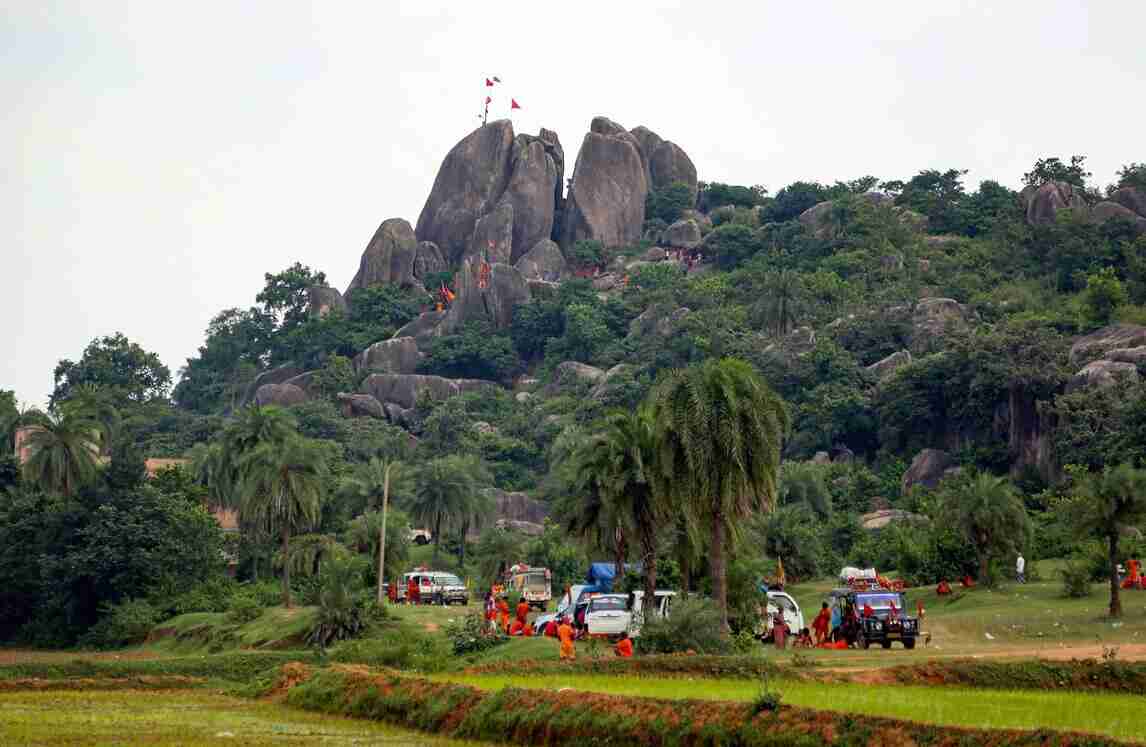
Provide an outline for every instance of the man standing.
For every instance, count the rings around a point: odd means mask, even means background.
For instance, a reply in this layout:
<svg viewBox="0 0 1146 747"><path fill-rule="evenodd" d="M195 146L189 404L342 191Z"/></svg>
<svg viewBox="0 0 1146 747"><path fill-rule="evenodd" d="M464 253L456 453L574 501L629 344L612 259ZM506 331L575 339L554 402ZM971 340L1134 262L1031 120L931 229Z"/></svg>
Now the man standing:
<svg viewBox="0 0 1146 747"><path fill-rule="evenodd" d="M560 650L559 659L573 661L576 657L574 643L574 632L567 616L558 628L557 634L560 642Z"/></svg>
<svg viewBox="0 0 1146 747"><path fill-rule="evenodd" d="M815 638L815 645L823 643L828 639L829 632L829 628L831 624L831 613L826 602L824 602L820 611L814 620L812 627Z"/></svg>
<svg viewBox="0 0 1146 747"><path fill-rule="evenodd" d="M1021 552L1018 555L1016 562L1016 575L1018 583L1025 584L1025 560Z"/></svg>

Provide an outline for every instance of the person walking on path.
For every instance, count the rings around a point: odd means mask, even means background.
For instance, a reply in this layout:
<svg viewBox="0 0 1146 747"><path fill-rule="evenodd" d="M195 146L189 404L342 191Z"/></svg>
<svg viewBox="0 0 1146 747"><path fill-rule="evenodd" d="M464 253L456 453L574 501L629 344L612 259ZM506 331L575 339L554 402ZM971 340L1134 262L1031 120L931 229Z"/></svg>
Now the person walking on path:
<svg viewBox="0 0 1146 747"><path fill-rule="evenodd" d="M1016 561L1016 574L1017 582L1021 584L1025 584L1025 559L1020 551Z"/></svg>

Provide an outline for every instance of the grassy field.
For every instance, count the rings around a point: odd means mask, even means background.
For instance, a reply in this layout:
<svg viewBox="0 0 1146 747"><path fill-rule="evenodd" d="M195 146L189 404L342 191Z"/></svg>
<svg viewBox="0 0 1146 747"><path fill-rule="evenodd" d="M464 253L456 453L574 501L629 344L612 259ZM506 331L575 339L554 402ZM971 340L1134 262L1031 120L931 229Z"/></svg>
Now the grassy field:
<svg viewBox="0 0 1146 747"><path fill-rule="evenodd" d="M781 692L784 704L826 710L895 718L939 725L997 728L1071 730L1138 740L1143 738L1142 697L1108 694L1023 691L996 691L910 686L873 687L865 684L834 684L778 680L769 683L769 689ZM751 701L762 691L760 681L605 676L576 674L562 675L529 675L446 675L441 678L489 690L512 687L558 691L564 688L580 691L666 699L689 699Z"/></svg>
<svg viewBox="0 0 1146 747"><path fill-rule="evenodd" d="M224 743L251 745L305 744L342 745L365 744L445 746L471 744L402 729L377 722L324 715L296 709L272 702L233 698L208 692L180 690L176 692L132 691L98 692L37 691L0 693L0 745L106 745L146 743L152 745L213 745Z"/></svg>

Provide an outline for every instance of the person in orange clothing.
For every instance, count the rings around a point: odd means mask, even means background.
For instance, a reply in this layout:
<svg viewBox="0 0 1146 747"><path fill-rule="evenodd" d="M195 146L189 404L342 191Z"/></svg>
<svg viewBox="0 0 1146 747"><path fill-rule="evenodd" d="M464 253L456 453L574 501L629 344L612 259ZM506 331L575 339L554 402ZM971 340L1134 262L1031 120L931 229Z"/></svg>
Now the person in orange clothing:
<svg viewBox="0 0 1146 747"><path fill-rule="evenodd" d="M936 594L941 596L944 595L948 595L952 593L952 590L950 585L946 578L942 578L938 585L936 590Z"/></svg>
<svg viewBox="0 0 1146 747"><path fill-rule="evenodd" d="M571 625L568 617L565 617L558 628L557 633L560 644L560 659L572 661L576 659L576 655L574 643L574 631Z"/></svg>
<svg viewBox="0 0 1146 747"><path fill-rule="evenodd" d="M508 632L509 626L510 613L507 601L503 598L499 598L496 603L498 614L498 621L500 629Z"/></svg>
<svg viewBox="0 0 1146 747"><path fill-rule="evenodd" d="M527 622L524 626L522 633L523 637L533 637L535 634L535 630L532 623Z"/></svg>
<svg viewBox="0 0 1146 747"><path fill-rule="evenodd" d="M865 601L863 609L863 618L870 618L874 616L875 612L873 608Z"/></svg>
<svg viewBox="0 0 1146 747"><path fill-rule="evenodd" d="M972 588L976 586L976 584L974 580L969 574L965 574L961 581L961 585L965 588Z"/></svg>
<svg viewBox="0 0 1146 747"><path fill-rule="evenodd" d="M622 633L620 641L615 645L615 652L618 657L625 658L631 658L633 655L633 644L627 632Z"/></svg>
<svg viewBox="0 0 1146 747"><path fill-rule="evenodd" d="M407 598L406 600L408 604L417 604L419 595L420 595L418 585L415 579L412 577L408 580L407 587Z"/></svg>
<svg viewBox="0 0 1146 747"><path fill-rule="evenodd" d="M556 638L558 635L559 624L556 619L550 621L545 625L544 634L547 637Z"/></svg>
<svg viewBox="0 0 1146 747"><path fill-rule="evenodd" d="M815 637L815 643L818 644L827 640L830 631L831 623L831 615L827 602L823 603L820 611L814 620L812 627Z"/></svg>
<svg viewBox="0 0 1146 747"><path fill-rule="evenodd" d="M1133 558L1127 561L1127 577L1122 584L1122 588L1129 589L1141 588L1140 567L1140 562L1137 558Z"/></svg>
<svg viewBox="0 0 1146 747"><path fill-rule="evenodd" d="M519 620L515 619L511 625L508 634L511 636L519 636L523 635L524 628L524 624Z"/></svg>
<svg viewBox="0 0 1146 747"><path fill-rule="evenodd" d="M529 604L522 599L517 606L515 612L517 621L519 621L524 626L527 621L528 614L530 609Z"/></svg>

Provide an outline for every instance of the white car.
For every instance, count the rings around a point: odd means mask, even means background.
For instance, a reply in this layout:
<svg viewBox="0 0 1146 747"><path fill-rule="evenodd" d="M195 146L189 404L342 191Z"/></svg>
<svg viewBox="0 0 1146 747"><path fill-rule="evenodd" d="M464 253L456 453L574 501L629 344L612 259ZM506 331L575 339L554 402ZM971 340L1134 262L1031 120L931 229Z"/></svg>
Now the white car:
<svg viewBox="0 0 1146 747"><path fill-rule="evenodd" d="M774 616L778 611L782 612L785 621L791 634L795 635L806 626L802 613L796 600L785 592L777 591L767 591L767 599L766 612L759 633L764 642L772 639L772 630L774 623Z"/></svg>
<svg viewBox="0 0 1146 747"><path fill-rule="evenodd" d="M626 632L632 637L639 637L645 618L644 591L636 591L629 595L621 594L606 594L595 596L590 600L585 619L589 634L594 636L617 637ZM665 616L669 614L672 600L676 592L658 590L655 594L657 615Z"/></svg>

